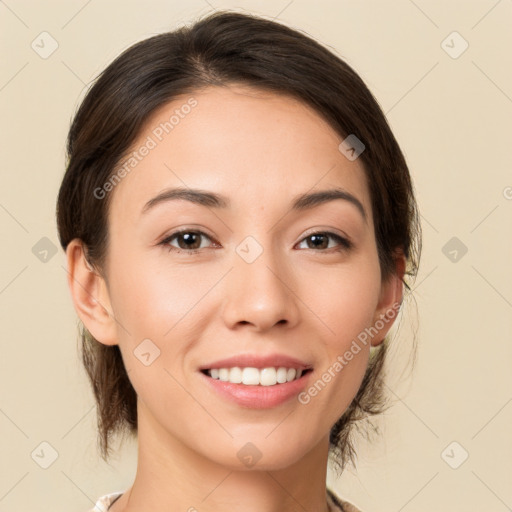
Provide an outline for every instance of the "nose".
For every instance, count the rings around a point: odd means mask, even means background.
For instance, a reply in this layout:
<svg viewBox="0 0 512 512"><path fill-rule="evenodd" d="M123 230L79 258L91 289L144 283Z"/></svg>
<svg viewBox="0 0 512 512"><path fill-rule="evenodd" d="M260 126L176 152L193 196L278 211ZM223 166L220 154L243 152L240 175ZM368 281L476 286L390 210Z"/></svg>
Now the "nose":
<svg viewBox="0 0 512 512"><path fill-rule="evenodd" d="M226 277L224 300L222 315L225 324L231 329L237 329L241 325L249 325L253 331L263 332L280 325L289 328L298 324L300 311L298 305L299 299L294 292L294 280L293 271L290 265L278 251L268 249L268 244L254 261L246 258L243 252L233 254L233 268Z"/></svg>

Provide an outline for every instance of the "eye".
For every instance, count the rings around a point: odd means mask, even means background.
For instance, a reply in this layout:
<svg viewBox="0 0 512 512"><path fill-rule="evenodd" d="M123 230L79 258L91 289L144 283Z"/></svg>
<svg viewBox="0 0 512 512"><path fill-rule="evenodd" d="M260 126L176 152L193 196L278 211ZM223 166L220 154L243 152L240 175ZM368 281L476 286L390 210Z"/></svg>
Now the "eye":
<svg viewBox="0 0 512 512"><path fill-rule="evenodd" d="M175 232L171 234L158 244L165 246L170 251L185 252L191 254L197 253L201 248L201 238L204 237L210 240L212 239L203 232L188 229L184 229ZM170 242L176 239L178 246L177 247Z"/></svg>
<svg viewBox="0 0 512 512"><path fill-rule="evenodd" d="M341 236L335 233L329 232L316 232L310 234L300 242L301 244L310 239L311 243L309 243L307 248L318 249L332 249L333 247L329 245L329 239L335 240L339 244L338 248L335 248L336 251L348 250L348 249L352 248L352 243L348 239ZM319 251L322 252L328 252L326 251Z"/></svg>
<svg viewBox="0 0 512 512"><path fill-rule="evenodd" d="M203 237L211 241L212 240L206 233L196 230L184 229L172 233L159 243L170 251L175 251L179 253L195 254L205 247L200 243ZM333 232L316 232L310 234L301 241L300 244L309 241L307 249L323 249L318 252L333 252L326 249L333 249L337 251L347 250L352 248L352 243L347 239ZM338 243L338 247L330 245L329 239L336 241ZM171 243L176 239L177 247Z"/></svg>

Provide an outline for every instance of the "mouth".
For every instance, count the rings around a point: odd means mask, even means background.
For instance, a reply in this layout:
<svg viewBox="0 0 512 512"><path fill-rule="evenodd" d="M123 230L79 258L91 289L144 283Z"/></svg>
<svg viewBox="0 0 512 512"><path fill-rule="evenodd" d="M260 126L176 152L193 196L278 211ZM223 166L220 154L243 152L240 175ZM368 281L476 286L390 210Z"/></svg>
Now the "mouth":
<svg viewBox="0 0 512 512"><path fill-rule="evenodd" d="M263 368L249 367L231 367L204 369L200 370L203 374L212 379L233 384L239 384L247 386L254 386L267 387L278 386L292 382L303 378L312 371L312 368L303 368L285 367L281 366L279 367L267 367Z"/></svg>
<svg viewBox="0 0 512 512"><path fill-rule="evenodd" d="M241 366L210 368L203 368L198 372L209 391L213 392L223 400L234 404L245 409L271 409L286 404L290 404L308 384L313 371L312 367L265 366L260 368L247 366Z"/></svg>

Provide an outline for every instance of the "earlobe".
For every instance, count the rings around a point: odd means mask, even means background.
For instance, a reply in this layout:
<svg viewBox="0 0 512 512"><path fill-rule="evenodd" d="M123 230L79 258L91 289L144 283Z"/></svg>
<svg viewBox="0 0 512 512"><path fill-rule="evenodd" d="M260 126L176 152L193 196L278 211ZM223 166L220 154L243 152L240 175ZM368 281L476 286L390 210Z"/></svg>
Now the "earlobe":
<svg viewBox="0 0 512 512"><path fill-rule="evenodd" d="M402 252L400 251L396 253L394 260L395 264L395 272L390 275L387 280L382 283L381 292L378 305L375 314L373 326L378 330L378 334L373 337L371 345L376 346L380 345L391 328L398 314L403 298L403 279L405 274L406 264L406 259Z"/></svg>
<svg viewBox="0 0 512 512"><path fill-rule="evenodd" d="M74 238L68 245L66 251L68 279L68 283L75 309L81 321L94 338L104 344L109 345L117 345L116 327L107 287L104 279L88 262L85 255L83 241Z"/></svg>

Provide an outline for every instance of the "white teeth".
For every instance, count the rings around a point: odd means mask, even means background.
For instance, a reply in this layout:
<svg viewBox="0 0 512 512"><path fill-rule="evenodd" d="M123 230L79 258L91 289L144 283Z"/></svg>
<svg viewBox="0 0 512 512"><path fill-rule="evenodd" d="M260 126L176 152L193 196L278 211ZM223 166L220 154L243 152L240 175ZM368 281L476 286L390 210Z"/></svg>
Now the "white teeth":
<svg viewBox="0 0 512 512"><path fill-rule="evenodd" d="M281 367L269 367L262 369L251 367L239 368L241 367L234 367L232 368L221 368L208 370L208 375L212 378L227 382L248 385L255 385L270 386L293 381L301 377L303 371L300 369Z"/></svg>
<svg viewBox="0 0 512 512"><path fill-rule="evenodd" d="M268 386L275 385L277 382L277 374L276 369L271 367L272 368L266 368L262 370L261 369L260 376L259 375L260 382L259 383L263 386Z"/></svg>
<svg viewBox="0 0 512 512"><path fill-rule="evenodd" d="M238 367L234 367L229 370L229 381L233 383L242 383L243 381L243 374L242 370Z"/></svg>
<svg viewBox="0 0 512 512"><path fill-rule="evenodd" d="M276 378L278 383L283 383L287 382L287 369L283 367L279 367L276 373Z"/></svg>
<svg viewBox="0 0 512 512"><path fill-rule="evenodd" d="M255 368L247 367L248 368L243 368L242 373L242 383L246 385L256 385L260 384L260 374L259 370Z"/></svg>

